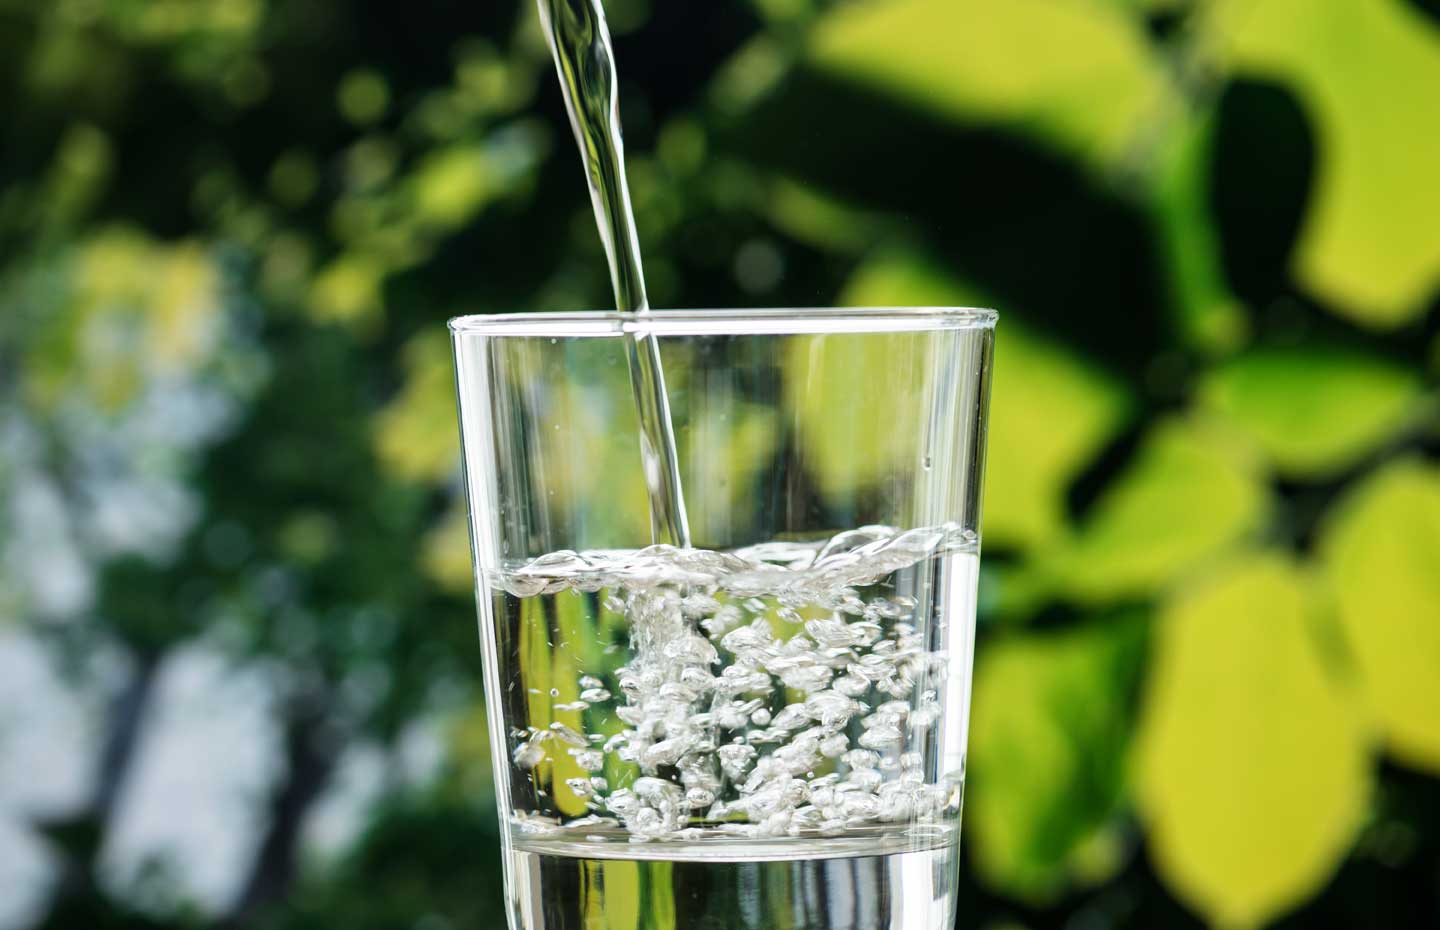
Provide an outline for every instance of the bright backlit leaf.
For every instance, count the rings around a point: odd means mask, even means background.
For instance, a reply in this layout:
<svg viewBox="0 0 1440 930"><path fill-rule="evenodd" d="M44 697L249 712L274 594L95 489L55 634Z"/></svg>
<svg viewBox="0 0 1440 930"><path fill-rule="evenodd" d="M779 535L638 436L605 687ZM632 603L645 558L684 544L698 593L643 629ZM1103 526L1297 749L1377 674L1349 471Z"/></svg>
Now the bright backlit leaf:
<svg viewBox="0 0 1440 930"><path fill-rule="evenodd" d="M1348 467L1404 427L1415 412L1421 389L1419 378L1410 371L1386 361L1354 353L1317 350L1256 350L1226 362L1207 376L1200 388L1201 403L1237 426L1288 477L1323 477Z"/></svg>
<svg viewBox="0 0 1440 930"><path fill-rule="evenodd" d="M1166 605L1159 620L1136 750L1138 794L1156 867L1171 889L1218 927L1239 930L1257 927L1307 898L1326 882L1348 850L1367 806L1371 777L1367 740L1357 701L1338 685L1322 659L1314 628L1314 598L1304 575L1282 555L1254 554L1232 563L1192 589L1181 592Z"/></svg>
<svg viewBox="0 0 1440 930"><path fill-rule="evenodd" d="M1359 0L1319 4L1302 0L1268 0L1218 6L1234 72L1279 82L1298 95L1315 127L1319 158L1313 199L1296 253L1296 270L1302 281L1357 321L1379 327L1399 325L1421 314L1440 281L1440 186L1433 182L1440 157L1440 92L1440 33L1418 8L1401 0Z"/></svg>
<svg viewBox="0 0 1440 930"><path fill-rule="evenodd" d="M1079 601L1098 603L1148 594L1172 581L1182 572L1226 549L1258 528L1267 512L1267 492L1254 470L1213 432L1184 421L1166 421L1157 426L1145 441L1135 461L1097 500L1073 541L1055 554L1051 567L1061 588Z"/></svg>
<svg viewBox="0 0 1440 930"><path fill-rule="evenodd" d="M984 518L986 539L993 544L1021 547L1041 546L1057 537L1064 528L1064 493L1069 482L1121 427L1129 415L1130 400L1118 382L1065 349L1032 333L1015 319L1003 316L997 327L992 388ZM937 306L984 305L978 294L921 260L893 254L866 263L839 299L846 306L926 305Z"/></svg>
<svg viewBox="0 0 1440 930"><path fill-rule="evenodd" d="M1340 505L1324 528L1320 549L1339 608L1339 616L1367 708L1391 752L1406 763L1440 774L1440 469L1413 461L1398 461L1370 477Z"/></svg>
<svg viewBox="0 0 1440 930"><path fill-rule="evenodd" d="M1038 136L1066 149L1107 163L1117 158L1133 140L1137 127L1168 92L1161 67L1150 48L1140 20L1117 5L1020 0L998 4L972 0L882 0L839 5L818 24L812 37L810 59L822 70L875 85L942 116L968 122L999 124Z"/></svg>
<svg viewBox="0 0 1440 930"><path fill-rule="evenodd" d="M967 824L974 836L974 861L984 881L1008 894L1033 901L1049 901L1077 879L1102 880L1122 862L1104 826L1116 810L1123 788L1130 727L1129 695L1139 669L1139 625L1132 623L1109 623L1082 631L1042 636L1026 634L993 643L980 653L976 674L971 739Z"/></svg>

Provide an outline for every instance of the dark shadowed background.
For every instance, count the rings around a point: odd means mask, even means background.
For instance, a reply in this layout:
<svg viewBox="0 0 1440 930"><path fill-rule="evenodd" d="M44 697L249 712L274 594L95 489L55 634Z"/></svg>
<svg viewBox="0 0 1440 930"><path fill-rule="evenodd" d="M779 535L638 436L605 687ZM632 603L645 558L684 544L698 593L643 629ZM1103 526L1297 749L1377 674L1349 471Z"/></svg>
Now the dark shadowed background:
<svg viewBox="0 0 1440 930"><path fill-rule="evenodd" d="M1440 7L1432 0L611 0L631 174L653 303L666 307L982 304L1001 309L960 925L988 930L1440 926ZM0 0L0 928L500 928L500 879L445 319L458 313L607 307L610 290L553 72L527 1ZM883 358L855 372L884 391Z"/></svg>

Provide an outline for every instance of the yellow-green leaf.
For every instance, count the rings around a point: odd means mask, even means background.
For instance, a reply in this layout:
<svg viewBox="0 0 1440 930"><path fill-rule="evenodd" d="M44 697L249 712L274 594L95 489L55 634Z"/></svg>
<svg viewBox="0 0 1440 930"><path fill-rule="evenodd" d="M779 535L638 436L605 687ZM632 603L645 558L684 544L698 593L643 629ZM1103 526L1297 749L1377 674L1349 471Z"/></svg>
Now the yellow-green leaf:
<svg viewBox="0 0 1440 930"><path fill-rule="evenodd" d="M1319 4L1304 0L1264 0L1260 2L1219 5L1233 69L1243 74L1279 81L1298 94L1316 129L1319 157L1313 199L1294 259L1300 279L1356 321L1379 327L1399 325L1421 314L1440 281L1440 185L1434 184L1435 166L1440 163L1440 63L1440 31L1414 6L1401 0L1353 0Z"/></svg>
<svg viewBox="0 0 1440 930"><path fill-rule="evenodd" d="M837 299L840 305L858 307L921 306L958 307L987 305L979 292L936 267L934 263L916 255L897 251L880 254L871 258L858 268Z"/></svg>
<svg viewBox="0 0 1440 930"><path fill-rule="evenodd" d="M786 388L794 394L790 401L803 423L808 462L821 488L828 494L845 495L875 484L891 472L911 444L909 440L921 429L919 405L912 396L898 396L896 372L914 372L923 362L913 333L867 334L863 339L841 334L798 337L787 343ZM887 389L856 393L855 384L887 384ZM833 402L840 396L848 399L842 406Z"/></svg>
<svg viewBox="0 0 1440 930"><path fill-rule="evenodd" d="M897 402L892 392L874 391L856 395L855 383L894 384L896 371L910 371L919 360L910 358L918 345L911 334L900 333L857 338L820 336L791 340L786 361L786 385L806 427L806 441L811 447L809 459L821 487L828 493L848 493L881 480L894 465L905 439L920 429L918 406ZM838 300L846 306L902 306L920 304L963 305L952 282L931 272L921 261L901 256L886 256L861 266ZM841 409L829 400L836 397L855 398ZM876 425L888 424L883 436L877 435Z"/></svg>
<svg viewBox="0 0 1440 930"><path fill-rule="evenodd" d="M1173 891L1218 927L1239 930L1257 927L1309 897L1327 881L1351 845L1367 804L1371 779L1367 740L1356 700L1329 673L1316 646L1313 593L1304 575L1282 555L1254 554L1237 560L1167 603L1159 620L1136 750L1138 799L1158 871Z"/></svg>
<svg viewBox="0 0 1440 930"><path fill-rule="evenodd" d="M1205 377L1200 389L1200 403L1235 425L1258 446L1282 474L1300 477L1324 477L1350 466L1405 426L1415 413L1422 389L1418 376L1403 367L1358 353L1317 350L1255 350L1225 363Z"/></svg>
<svg viewBox="0 0 1440 930"><path fill-rule="evenodd" d="M484 704L477 700L456 713L447 726L449 750L447 771L442 784L470 802L479 794L492 793L494 784L489 722Z"/></svg>
<svg viewBox="0 0 1440 930"><path fill-rule="evenodd" d="M417 169L411 182L415 213L424 221L445 229L456 228L467 222L498 193L497 179L484 146L476 144L459 144L430 153Z"/></svg>
<svg viewBox="0 0 1440 930"><path fill-rule="evenodd" d="M169 377L194 370L214 355L223 332L220 270L204 244L190 239L166 244L130 228L118 227L100 231L62 254L34 280L44 283L45 313L38 315L36 337L18 372L29 402L44 410L67 398L83 395L107 412L117 412L135 400L151 377ZM6 296L23 308L37 299L14 286ZM0 314L15 312L8 305Z"/></svg>
<svg viewBox="0 0 1440 930"><path fill-rule="evenodd" d="M553 720L581 733L591 732L585 723L583 710L556 710L554 704L572 704L579 698L579 677L594 668L589 662L598 660L600 646L595 639L585 606L580 596L570 594L555 600L556 624L554 634L559 637L553 649L553 673L551 691ZM551 792L561 813L570 816L583 816L587 811L584 798L577 795L567 782L571 779L588 777L588 773L569 752L563 749L560 741L553 741L546 747L553 765Z"/></svg>
<svg viewBox="0 0 1440 930"><path fill-rule="evenodd" d="M1348 495L1324 526L1320 549L1339 608L1339 616L1367 708L1390 752L1403 762L1440 774L1440 469L1414 461L1400 461L1375 474Z"/></svg>
<svg viewBox="0 0 1440 930"><path fill-rule="evenodd" d="M386 271L374 257L346 253L322 268L311 283L307 296L307 308L315 320L325 322L336 322L363 330L374 325L382 309L382 288Z"/></svg>
<svg viewBox="0 0 1440 930"><path fill-rule="evenodd" d="M555 635L541 598L522 598L518 647L523 680L528 725L542 730L557 722L583 733L582 711L556 709L556 705L575 702L579 693L578 680L580 671L570 650L553 645ZM586 811L584 802L566 783L567 779L584 777L588 774L567 751L564 741L552 740L544 744L545 758L531 770L529 777L549 793L561 813L572 816L581 815ZM573 610L580 609L576 598L569 606Z"/></svg>
<svg viewBox="0 0 1440 930"><path fill-rule="evenodd" d="M1121 475L1095 504L1074 540L1049 557L1049 568L1064 591L1081 602L1099 603L1147 594L1175 579L1179 574L1235 544L1260 526L1267 512L1267 491L1254 470L1214 432L1185 421L1164 421L1148 436L1133 465Z"/></svg>
<svg viewBox="0 0 1440 930"><path fill-rule="evenodd" d="M1103 828L1116 810L1123 788L1129 728L1129 693L1139 666L1138 627L1132 623L1109 623L1089 629L1056 635L1021 635L992 644L980 654L975 678L967 814L975 865L984 881L1009 895L1039 902L1047 901L1078 880L1101 881L1122 862Z"/></svg>
<svg viewBox="0 0 1440 930"><path fill-rule="evenodd" d="M466 511L463 499L457 497L436 526L427 533L422 544L420 564L428 575L442 588L453 593L463 594L471 592L475 584L471 555L471 545Z"/></svg>
<svg viewBox="0 0 1440 930"><path fill-rule="evenodd" d="M383 465L395 475L414 481L436 481L451 473L458 465L458 435L456 423L453 370L448 342L443 332L427 332L414 338L405 348L406 384L401 394L377 414L375 430L377 452Z"/></svg>
<svg viewBox="0 0 1440 930"><path fill-rule="evenodd" d="M1144 116L1170 91L1138 19L1116 5L1029 0L988 3L981 0L880 0L841 5L821 20L813 33L809 59L819 68L874 85L947 118L1013 127L1092 159L1110 162L1127 148Z"/></svg>
<svg viewBox="0 0 1440 930"><path fill-rule="evenodd" d="M1119 382L1065 349L1010 321L997 330L984 520L986 538L994 543L1035 548L1052 542L1065 530L1065 491L1074 478L1124 425L1131 411L1130 398Z"/></svg>
<svg viewBox="0 0 1440 930"><path fill-rule="evenodd" d="M584 913L584 930L650 930L649 926L641 924L642 910L648 902L648 891L642 878L639 861L618 859L586 859L576 861L580 874L577 890L580 910Z"/></svg>
<svg viewBox="0 0 1440 930"><path fill-rule="evenodd" d="M1058 345L1045 341L1003 312L997 331L991 405L984 522L987 541L1005 546L1034 547L1053 541L1064 529L1064 493L1069 482L1121 427L1129 415L1130 399L1117 381ZM846 306L957 306L986 304L982 296L918 258L894 253L863 265L840 298Z"/></svg>
<svg viewBox="0 0 1440 930"><path fill-rule="evenodd" d="M578 514L578 536L551 543L580 549L642 543L650 538L649 506L641 465L640 447L628 374L617 347L604 345L602 341L577 340L561 354L549 354L534 343L526 348L527 356L512 366L513 390L526 391L542 376L548 380L543 409L555 425L536 436L538 453L533 461L544 464L544 489L552 515ZM666 355L667 386L673 395L683 393L686 365L682 359Z"/></svg>
<svg viewBox="0 0 1440 930"><path fill-rule="evenodd" d="M780 441L780 422L773 409L746 403L719 390L706 395L704 409L688 411L688 428L681 432L679 439L682 474L686 486L702 489L686 497L691 534L698 544L714 547L735 546L745 541L737 537L733 519L740 500L753 492L753 478L769 461Z"/></svg>
<svg viewBox="0 0 1440 930"><path fill-rule="evenodd" d="M789 236L800 241L831 251L853 252L861 249L876 237L879 223L876 218L860 209L797 181L778 179L773 182L766 200L768 219ZM846 306L868 306L873 304L846 302Z"/></svg>

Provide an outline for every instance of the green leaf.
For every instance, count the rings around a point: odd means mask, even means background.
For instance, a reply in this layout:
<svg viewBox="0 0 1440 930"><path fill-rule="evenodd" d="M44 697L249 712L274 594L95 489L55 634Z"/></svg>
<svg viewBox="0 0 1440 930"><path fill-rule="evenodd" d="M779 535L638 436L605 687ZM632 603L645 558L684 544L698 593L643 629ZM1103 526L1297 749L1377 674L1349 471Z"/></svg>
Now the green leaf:
<svg viewBox="0 0 1440 930"><path fill-rule="evenodd" d="M1222 263L1219 235L1210 211L1210 186L1214 117L1191 118L1187 115L1176 120L1159 140L1148 199L1158 250L1169 271L1165 278L1180 327L1189 343L1214 354L1237 349L1247 333L1248 323L1243 308L1230 291Z"/></svg>
<svg viewBox="0 0 1440 930"><path fill-rule="evenodd" d="M1421 395L1420 377L1400 366L1354 352L1311 349L1254 350L1222 365L1203 379L1199 394L1202 405L1232 423L1268 457L1279 472L1291 477L1326 477L1352 465L1400 430L1413 418Z"/></svg>
<svg viewBox="0 0 1440 930"><path fill-rule="evenodd" d="M1047 566L1063 591L1082 603L1102 603L1149 594L1205 560L1212 558L1259 528L1267 512L1267 491L1255 472L1217 433L1189 422L1172 420L1157 425L1142 447L1135 462L1113 483L1096 503L1074 539L1047 558Z"/></svg>
<svg viewBox="0 0 1440 930"><path fill-rule="evenodd" d="M967 818L976 868L987 883L1012 896L1035 902L1047 902L1078 880L1102 881L1122 863L1106 827L1121 800L1130 727L1130 697L1139 669L1142 626L1132 622L1113 622L1075 632L1041 636L1026 634L1002 640L982 651L976 669Z"/></svg>
<svg viewBox="0 0 1440 930"><path fill-rule="evenodd" d="M1034 335L1015 319L1003 314L997 329L992 391L984 521L985 537L993 544L1032 548L1051 542L1064 531L1064 488L1116 433L1129 415L1130 399L1117 381L1063 348ZM963 305L986 303L978 293L915 257L898 254L880 257L863 266L839 299L848 306Z"/></svg>
<svg viewBox="0 0 1440 930"><path fill-rule="evenodd" d="M1141 121L1168 92L1168 85L1138 19L1118 5L1019 0L998 4L971 0L884 0L840 5L817 24L809 51L811 63L823 70L876 86L942 116L966 122L998 124L1031 134L1079 155L1111 163L1129 146Z"/></svg>
<svg viewBox="0 0 1440 930"><path fill-rule="evenodd" d="M1309 897L1326 882L1348 850L1367 806L1371 774L1366 734L1355 701L1329 676L1316 646L1313 597L1305 576L1282 555L1254 554L1233 562L1202 583L1177 595L1166 605L1159 620L1136 750L1139 801L1157 871L1176 894L1221 928L1246 930L1263 924Z"/></svg>
<svg viewBox="0 0 1440 930"><path fill-rule="evenodd" d="M1313 199L1294 259L1299 279L1355 321L1381 328L1399 325L1420 316L1440 281L1440 188L1433 180L1440 161L1440 95L1440 33L1414 5L1398 0L1359 0L1319 4L1302 0L1265 0L1259 3L1215 5L1233 71L1280 82L1299 95L1316 129L1319 158Z"/></svg>
<svg viewBox="0 0 1440 930"><path fill-rule="evenodd" d="M987 559L980 572L978 614L984 621L1022 622L1030 617L1051 600L1053 593L1053 581L1035 561L1029 560L1022 562L993 559Z"/></svg>
<svg viewBox="0 0 1440 930"><path fill-rule="evenodd" d="M1339 608L1339 616L1368 712L1392 755L1408 764L1440 775L1440 469L1410 459L1386 466L1348 494L1323 527L1319 549Z"/></svg>

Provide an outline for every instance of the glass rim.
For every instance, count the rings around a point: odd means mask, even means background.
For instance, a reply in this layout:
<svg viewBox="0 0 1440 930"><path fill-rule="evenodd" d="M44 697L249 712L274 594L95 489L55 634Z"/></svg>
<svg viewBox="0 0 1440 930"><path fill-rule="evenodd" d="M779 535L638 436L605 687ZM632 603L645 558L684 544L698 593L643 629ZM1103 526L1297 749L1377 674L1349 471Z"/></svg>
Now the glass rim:
<svg viewBox="0 0 1440 930"><path fill-rule="evenodd" d="M690 310L549 312L467 315L450 319L447 326L455 336L580 338L626 335L684 336L807 335L962 330L988 331L995 327L999 314L991 309L964 307L846 307L838 308L792 308Z"/></svg>

